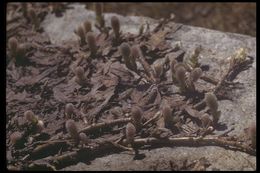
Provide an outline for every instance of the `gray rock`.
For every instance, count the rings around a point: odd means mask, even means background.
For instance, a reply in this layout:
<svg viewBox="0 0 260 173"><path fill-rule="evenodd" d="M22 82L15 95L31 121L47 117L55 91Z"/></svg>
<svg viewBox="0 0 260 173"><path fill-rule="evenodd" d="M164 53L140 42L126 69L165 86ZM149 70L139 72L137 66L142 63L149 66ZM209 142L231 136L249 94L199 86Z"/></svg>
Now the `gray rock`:
<svg viewBox="0 0 260 173"><path fill-rule="evenodd" d="M44 29L49 35L52 43L58 44L62 44L63 42L72 41L77 41L77 37L75 33L73 31L80 25L87 20L89 20L92 24L92 28L94 32L98 32L98 30L94 27L95 21L95 12L91 11L85 9L84 5L78 4L71 4L73 5L69 5L73 8L71 9L66 10L66 14L65 12L62 17L55 17L55 14L48 14L45 18L45 19L42 23L42 25ZM153 29L155 25L155 20L154 20L150 18L142 18L134 16L128 16L126 17L122 16L112 13L108 13L104 14L105 21L107 26L111 26L110 21L110 20L112 16L116 16L119 18L122 32L129 32L135 34L137 34L141 25L146 23L147 21L150 25L150 29Z"/></svg>
<svg viewBox="0 0 260 173"><path fill-rule="evenodd" d="M211 165L206 170L212 170L216 169L223 170L255 170L256 166L256 160L244 153L238 153L218 147L209 146L211 147L197 147L199 148L183 147L171 148L167 147L159 148L148 151L148 150L141 151L141 153L144 153L146 157L141 160L133 160L134 155L128 152L123 152L119 154L112 154L101 158L97 158L88 165L83 163L79 163L75 165L67 167L61 170L76 170L80 171L87 170L92 171L101 170L108 171L112 170L123 171L138 170L142 171L149 170L171 170L170 161L177 163L181 163L186 159L190 161L197 160L204 156L208 160Z"/></svg>
<svg viewBox="0 0 260 173"><path fill-rule="evenodd" d="M114 154L94 159L89 166L83 162L63 169L64 170L155 170L170 170L169 161L178 162L186 158L190 160L197 159L204 157L212 164L206 170L256 170L256 157L240 152L230 151L219 147L209 146L207 147L199 147L195 148L189 147L181 147L169 148L167 147L140 151L147 156L142 160L133 160L133 155L128 153L123 152L118 154ZM210 70L207 74L213 76L218 80L228 66L228 57L232 55L235 51L241 47L248 49L248 54L256 59L256 39L253 37L231 33L227 33L196 27L182 25L182 27L171 35L172 40L169 41L174 45L177 41L181 41L183 47L188 53L192 51L195 46L201 45L203 49L199 60L205 64L210 64ZM244 89L234 90L234 101L223 100L219 102L219 108L222 113L220 122L226 124L228 128L234 127L236 129L230 133L240 135L249 124L256 119L256 62L254 61L253 65L250 69L239 74L235 81L243 83ZM76 27L87 19L94 24L95 22L94 12L86 10L83 5L77 4L73 4L73 9L67 10L63 17L58 18L51 14L48 15L42 25L44 29L50 37L52 42L56 44L61 44L70 40L77 41L77 36L72 32ZM147 20L151 25L151 30L155 25L156 20L148 18L129 16L125 17L110 13L105 15L106 24L110 25L110 18L114 15L118 16L122 27L122 32L128 32L137 33L141 24L144 24Z"/></svg>

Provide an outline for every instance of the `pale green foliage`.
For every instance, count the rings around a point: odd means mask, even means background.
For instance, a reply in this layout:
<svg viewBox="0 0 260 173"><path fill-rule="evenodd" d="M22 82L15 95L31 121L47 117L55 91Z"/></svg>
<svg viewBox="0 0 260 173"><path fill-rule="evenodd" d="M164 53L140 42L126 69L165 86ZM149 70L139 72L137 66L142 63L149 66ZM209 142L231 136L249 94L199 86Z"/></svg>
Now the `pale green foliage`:
<svg viewBox="0 0 260 173"><path fill-rule="evenodd" d="M199 67L199 65L200 65L198 60L200 52L201 52L201 46L199 46L195 48L188 59L185 59L185 63L193 69L194 68Z"/></svg>

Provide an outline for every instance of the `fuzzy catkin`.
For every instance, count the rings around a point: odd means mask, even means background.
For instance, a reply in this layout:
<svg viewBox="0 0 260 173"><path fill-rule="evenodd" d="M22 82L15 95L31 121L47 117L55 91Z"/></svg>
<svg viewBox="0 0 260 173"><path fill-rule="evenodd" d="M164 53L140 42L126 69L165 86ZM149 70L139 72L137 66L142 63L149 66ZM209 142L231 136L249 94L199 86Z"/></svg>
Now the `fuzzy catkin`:
<svg viewBox="0 0 260 173"><path fill-rule="evenodd" d="M84 73L85 73L83 68L81 67L77 67L75 70L75 76L76 74L75 81L76 83L84 87L85 86L87 85L87 79Z"/></svg>
<svg viewBox="0 0 260 173"><path fill-rule="evenodd" d="M86 20L88 21L85 21L83 25L84 27L85 33L87 33L91 31L92 30L92 26L90 21Z"/></svg>
<svg viewBox="0 0 260 173"><path fill-rule="evenodd" d="M135 126L137 131L139 131L141 128L142 124L142 120L143 112L139 107L136 106L132 108L131 112L133 123Z"/></svg>
<svg viewBox="0 0 260 173"><path fill-rule="evenodd" d="M132 50L129 45L128 43L123 43L120 45L120 49L119 47L122 56L124 59L126 67L131 70L135 71L137 70L137 66L135 60L135 59L131 51Z"/></svg>
<svg viewBox="0 0 260 173"><path fill-rule="evenodd" d="M120 51L122 55L124 58L129 59L129 57L131 53L130 47L128 43L122 43L120 46Z"/></svg>
<svg viewBox="0 0 260 173"><path fill-rule="evenodd" d="M216 96L212 93L206 93L205 96L205 101L207 105L210 109L211 111L216 112L218 108L218 104Z"/></svg>
<svg viewBox="0 0 260 173"><path fill-rule="evenodd" d="M161 63L159 64L154 65L154 72L156 77L159 78L160 78L163 72L163 66Z"/></svg>
<svg viewBox="0 0 260 173"><path fill-rule="evenodd" d="M180 67L175 68L176 72L175 76L177 80L180 85L181 89L182 90L186 89L186 82L185 84L186 78L186 69L182 66L178 66Z"/></svg>
<svg viewBox="0 0 260 173"><path fill-rule="evenodd" d="M65 126L67 131L73 139L77 141L79 138L78 129L74 120L70 119L71 120L67 120Z"/></svg>
<svg viewBox="0 0 260 173"><path fill-rule="evenodd" d="M10 136L10 141L14 146L22 137L22 136L21 132L15 131L17 132L12 133Z"/></svg>
<svg viewBox="0 0 260 173"><path fill-rule="evenodd" d="M118 17L114 16L111 18L111 25L113 30L115 34L115 37L118 38L119 37L120 29L120 23Z"/></svg>
<svg viewBox="0 0 260 173"><path fill-rule="evenodd" d="M93 32L88 32L86 38L89 48L92 54L93 52L93 54L96 53L97 48L95 35L94 34Z"/></svg>
<svg viewBox="0 0 260 173"><path fill-rule="evenodd" d="M79 138L82 142L83 143L85 144L89 142L89 138L85 135L87 134L81 132L79 135Z"/></svg>
<svg viewBox="0 0 260 173"><path fill-rule="evenodd" d="M134 141L134 137L136 133L136 129L134 125L132 123L128 123L126 126L126 139L128 143L132 143Z"/></svg>
<svg viewBox="0 0 260 173"><path fill-rule="evenodd" d="M201 118L202 127L206 128L207 127L210 125L211 125L212 121L209 116L208 114L204 114Z"/></svg>
<svg viewBox="0 0 260 173"><path fill-rule="evenodd" d="M19 57L24 57L26 53L26 45L22 43L23 44L19 44L16 50L16 56Z"/></svg>
<svg viewBox="0 0 260 173"><path fill-rule="evenodd" d="M31 110L28 110L24 112L25 119L30 122L33 121L35 115L34 114Z"/></svg>
<svg viewBox="0 0 260 173"><path fill-rule="evenodd" d="M38 132L42 132L42 131L44 128L44 122L42 120L38 120L38 123L36 124L37 130Z"/></svg>
<svg viewBox="0 0 260 173"><path fill-rule="evenodd" d="M84 27L80 25L77 30L77 33L80 38L83 39L85 38L85 32Z"/></svg>
<svg viewBox="0 0 260 173"><path fill-rule="evenodd" d="M143 113L141 109L139 107L135 106L136 107L133 107L131 111L132 115L132 118L137 121L140 121L142 119L142 115Z"/></svg>
<svg viewBox="0 0 260 173"><path fill-rule="evenodd" d="M162 114L164 119L164 123L166 128L170 128L173 124L172 109L171 110L170 106L166 105L162 108Z"/></svg>
<svg viewBox="0 0 260 173"><path fill-rule="evenodd" d="M9 48L12 52L16 52L18 46L18 42L16 38L13 37L8 40L8 46Z"/></svg>
<svg viewBox="0 0 260 173"><path fill-rule="evenodd" d="M178 63L174 58L170 63L171 72L174 74L175 72L175 65Z"/></svg>
<svg viewBox="0 0 260 173"><path fill-rule="evenodd" d="M194 68L190 74L190 77L193 82L195 82L201 77L202 73L202 72L201 68L195 68L195 70Z"/></svg>
<svg viewBox="0 0 260 173"><path fill-rule="evenodd" d="M141 53L140 49L138 45L134 45L136 46L132 46L131 50L132 54L132 58L136 59L140 57Z"/></svg>
<svg viewBox="0 0 260 173"><path fill-rule="evenodd" d="M74 109L74 105L70 103L69 103L67 104L66 104L65 108L65 112L68 118L71 118L72 113L73 115Z"/></svg>
<svg viewBox="0 0 260 173"><path fill-rule="evenodd" d="M75 73L78 78L83 79L84 77L84 69L83 68L79 66L79 68L78 66L75 70Z"/></svg>

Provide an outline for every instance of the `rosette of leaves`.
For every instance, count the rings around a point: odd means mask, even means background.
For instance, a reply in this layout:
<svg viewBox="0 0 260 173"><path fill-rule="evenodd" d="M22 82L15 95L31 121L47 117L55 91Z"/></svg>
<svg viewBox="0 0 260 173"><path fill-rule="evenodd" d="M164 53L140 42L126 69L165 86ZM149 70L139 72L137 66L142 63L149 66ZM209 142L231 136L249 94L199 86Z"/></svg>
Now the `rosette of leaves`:
<svg viewBox="0 0 260 173"><path fill-rule="evenodd" d="M83 87L84 87L88 84L87 79L85 75L85 72L83 68L79 66L79 68L78 66L75 70L75 76L76 74L75 78L75 82L82 86Z"/></svg>

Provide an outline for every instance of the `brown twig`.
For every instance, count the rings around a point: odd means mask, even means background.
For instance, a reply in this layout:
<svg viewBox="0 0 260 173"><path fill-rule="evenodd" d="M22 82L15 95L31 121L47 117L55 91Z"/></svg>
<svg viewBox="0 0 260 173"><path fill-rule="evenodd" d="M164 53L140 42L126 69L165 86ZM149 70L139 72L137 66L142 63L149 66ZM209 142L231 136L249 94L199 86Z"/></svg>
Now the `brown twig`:
<svg viewBox="0 0 260 173"><path fill-rule="evenodd" d="M55 169L61 169L65 167L70 165L75 164L79 161L78 158L79 152L75 151L73 151L56 157L54 157L48 161L52 164L50 165L53 165Z"/></svg>
<svg viewBox="0 0 260 173"><path fill-rule="evenodd" d="M164 139L159 139L151 137L149 138L134 139L133 146L137 146L152 145L150 146L159 145L163 145L186 146L218 146L233 150L245 152L251 155L255 155L256 151L251 148L241 144L236 141L229 141L224 138L216 137L184 137ZM86 160L90 157L93 157L100 153L104 154L113 150L121 151L124 150L133 151L127 147L119 145L110 141L104 141L93 147L88 147L82 148L77 151L73 151L59 156L48 158L43 159L42 161L49 165L53 166L52 168L56 169L60 169L70 165L75 164L82 160ZM124 139L123 144L125 145L128 143Z"/></svg>
<svg viewBox="0 0 260 173"><path fill-rule="evenodd" d="M118 144L118 142L108 141L109 142L116 147L123 150L130 151L134 151L134 149L132 148L126 147L122 145Z"/></svg>
<svg viewBox="0 0 260 173"><path fill-rule="evenodd" d="M217 85L218 83L219 82L211 77L205 76L206 75L202 76L201 75L201 79L205 81L214 85Z"/></svg>
<svg viewBox="0 0 260 173"><path fill-rule="evenodd" d="M144 127L150 123L151 123L157 120L161 115L161 111L158 111L152 118L146 121L143 125L143 127Z"/></svg>
<svg viewBox="0 0 260 173"><path fill-rule="evenodd" d="M224 138L214 137L203 137L205 138L197 137L184 137L176 138L162 139L152 138L153 137L149 138L135 139L134 142L135 145L141 145L141 146L145 145L149 145L168 144L172 144L175 146L193 146L191 147L198 146L216 146L223 147L228 149L240 151L245 152L251 155L256 155L256 151L255 150L236 141L228 141ZM124 139L123 143L125 144L126 142Z"/></svg>
<svg viewBox="0 0 260 173"><path fill-rule="evenodd" d="M124 118L120 119L117 119L112 121L99 123L95 124L93 124L87 127L80 130L79 133L83 132L84 133L88 133L95 130L102 128L105 128L121 124L123 124L127 123L131 121L131 118Z"/></svg>
<svg viewBox="0 0 260 173"><path fill-rule="evenodd" d="M41 163L37 162L39 163L36 162L35 163L31 163L28 167L27 170L39 170L43 171L41 170L48 171L46 170L51 171L57 171L55 167L50 164L45 162Z"/></svg>
<svg viewBox="0 0 260 173"><path fill-rule="evenodd" d="M125 147L119 147L115 145L109 141L104 141L93 147L87 147L81 148L77 151L73 151L59 156L53 157L49 159L43 159L44 161L47 160L47 163L54 166L55 169L61 169L67 166L78 163L78 162L83 160L85 161L95 157L97 155L103 155L106 153L108 153L115 150L121 151L127 148Z"/></svg>
<svg viewBox="0 0 260 173"><path fill-rule="evenodd" d="M103 103L96 107L96 109L92 112L90 116L89 116L91 121L94 122L96 122L98 117L100 114L105 108L109 103L109 102L112 98L114 96L115 88L113 88L111 92L106 96L106 98L103 102ZM88 116L88 114L84 114L86 115L82 115L84 116Z"/></svg>
<svg viewBox="0 0 260 173"><path fill-rule="evenodd" d="M36 159L43 158L47 156L57 154L61 147L62 148L67 148L69 146L67 141L61 140L59 141L49 141L46 143L38 146L31 152L29 157L26 158L29 159ZM49 152L46 152L47 151Z"/></svg>
<svg viewBox="0 0 260 173"><path fill-rule="evenodd" d="M218 136L220 137L224 137L228 135L228 133L229 133L235 129L233 126L232 128L220 135Z"/></svg>

